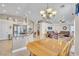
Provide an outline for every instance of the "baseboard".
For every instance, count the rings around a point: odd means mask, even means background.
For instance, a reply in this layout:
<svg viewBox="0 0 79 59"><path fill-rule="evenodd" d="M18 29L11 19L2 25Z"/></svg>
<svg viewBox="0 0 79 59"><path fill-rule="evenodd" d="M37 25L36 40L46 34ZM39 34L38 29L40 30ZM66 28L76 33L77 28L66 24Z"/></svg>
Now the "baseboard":
<svg viewBox="0 0 79 59"><path fill-rule="evenodd" d="M10 39L1 39L0 37L0 41L8 40Z"/></svg>
<svg viewBox="0 0 79 59"><path fill-rule="evenodd" d="M12 53L15 53L20 51L28 49L25 47L23 47L12 51Z"/></svg>

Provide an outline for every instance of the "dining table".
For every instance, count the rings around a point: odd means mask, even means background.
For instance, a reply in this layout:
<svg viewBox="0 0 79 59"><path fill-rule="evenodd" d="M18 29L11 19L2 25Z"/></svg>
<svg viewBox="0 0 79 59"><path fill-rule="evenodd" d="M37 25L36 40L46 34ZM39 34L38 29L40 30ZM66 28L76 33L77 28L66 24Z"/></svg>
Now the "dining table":
<svg viewBox="0 0 79 59"><path fill-rule="evenodd" d="M30 53L30 55L37 56L59 56L59 55L62 50L62 49L65 45L65 43L61 43L61 42L55 39L45 39L43 40L38 40L28 43L27 46L26 46Z"/></svg>

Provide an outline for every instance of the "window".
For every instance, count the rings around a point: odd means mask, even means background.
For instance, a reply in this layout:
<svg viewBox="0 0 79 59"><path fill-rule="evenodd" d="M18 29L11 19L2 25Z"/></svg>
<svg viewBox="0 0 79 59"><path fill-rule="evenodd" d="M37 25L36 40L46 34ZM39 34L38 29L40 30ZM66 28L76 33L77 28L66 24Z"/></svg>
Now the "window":
<svg viewBox="0 0 79 59"><path fill-rule="evenodd" d="M20 36L22 36L27 33L27 26L23 25L14 25L14 31L13 32L15 37Z"/></svg>
<svg viewBox="0 0 79 59"><path fill-rule="evenodd" d="M75 12L78 17L79 13L79 3L77 3L76 6L76 12Z"/></svg>

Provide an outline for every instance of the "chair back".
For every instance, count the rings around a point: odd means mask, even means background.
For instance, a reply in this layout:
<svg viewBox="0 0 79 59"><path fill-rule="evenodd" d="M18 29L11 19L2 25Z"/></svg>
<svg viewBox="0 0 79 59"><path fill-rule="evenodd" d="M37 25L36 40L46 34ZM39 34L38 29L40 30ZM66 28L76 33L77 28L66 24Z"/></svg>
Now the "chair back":
<svg viewBox="0 0 79 59"><path fill-rule="evenodd" d="M66 43L66 44L62 50L59 55L62 56L68 56L73 42L73 39L70 40L70 41Z"/></svg>

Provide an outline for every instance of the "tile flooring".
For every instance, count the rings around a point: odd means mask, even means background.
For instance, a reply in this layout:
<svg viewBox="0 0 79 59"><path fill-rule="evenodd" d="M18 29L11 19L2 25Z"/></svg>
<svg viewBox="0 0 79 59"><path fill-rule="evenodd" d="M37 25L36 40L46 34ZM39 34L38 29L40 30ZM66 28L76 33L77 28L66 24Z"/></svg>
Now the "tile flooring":
<svg viewBox="0 0 79 59"><path fill-rule="evenodd" d="M22 50L24 51L15 52L17 53L12 53L13 56L30 56L30 53L26 50Z"/></svg>
<svg viewBox="0 0 79 59"><path fill-rule="evenodd" d="M0 42L0 56L10 56L11 55L12 45L12 40L3 40L1 41Z"/></svg>

